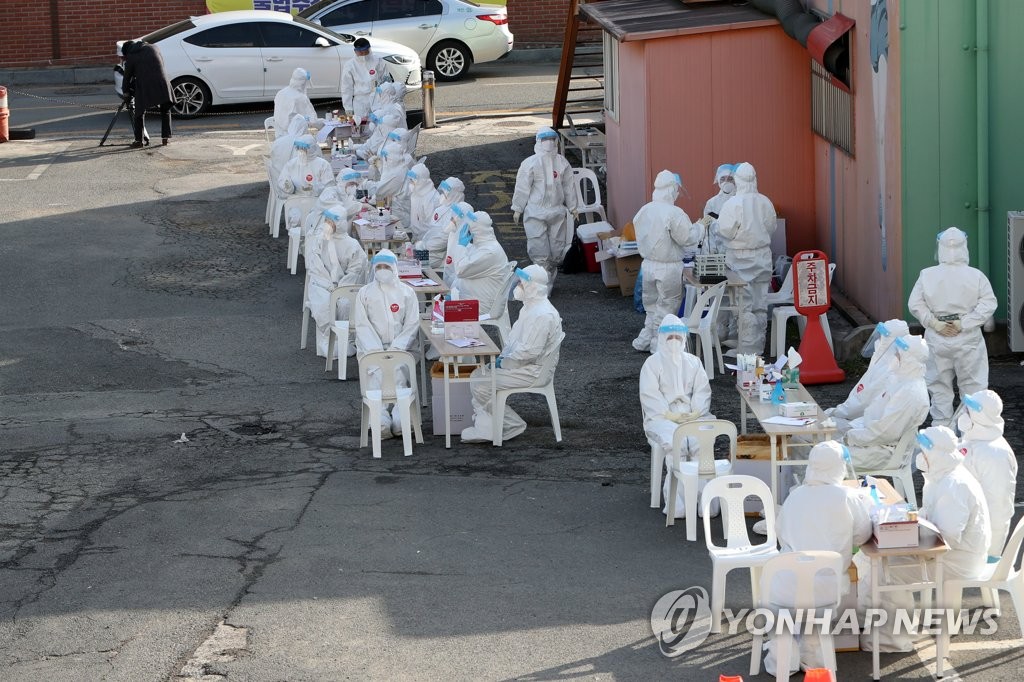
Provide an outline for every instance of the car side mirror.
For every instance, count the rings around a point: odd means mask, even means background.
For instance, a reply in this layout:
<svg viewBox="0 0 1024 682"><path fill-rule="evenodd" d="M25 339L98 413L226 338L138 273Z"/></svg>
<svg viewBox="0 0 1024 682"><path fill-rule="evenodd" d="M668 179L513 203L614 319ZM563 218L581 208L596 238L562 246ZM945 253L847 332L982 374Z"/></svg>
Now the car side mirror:
<svg viewBox="0 0 1024 682"><path fill-rule="evenodd" d="M315 46L323 48L330 47L330 42L325 38L321 36L315 40Z"/></svg>

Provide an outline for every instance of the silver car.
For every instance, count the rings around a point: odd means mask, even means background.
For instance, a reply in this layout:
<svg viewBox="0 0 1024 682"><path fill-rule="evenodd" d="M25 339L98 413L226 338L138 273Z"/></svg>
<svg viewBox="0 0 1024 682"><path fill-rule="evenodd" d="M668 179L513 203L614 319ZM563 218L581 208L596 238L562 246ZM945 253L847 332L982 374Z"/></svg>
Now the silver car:
<svg viewBox="0 0 1024 682"><path fill-rule="evenodd" d="M407 46L418 53L425 69L431 69L438 80L449 81L465 77L472 64L497 60L512 50L514 39L508 27L507 9L503 6L479 4L470 0L322 0L301 11L299 16L341 33L384 39Z"/></svg>

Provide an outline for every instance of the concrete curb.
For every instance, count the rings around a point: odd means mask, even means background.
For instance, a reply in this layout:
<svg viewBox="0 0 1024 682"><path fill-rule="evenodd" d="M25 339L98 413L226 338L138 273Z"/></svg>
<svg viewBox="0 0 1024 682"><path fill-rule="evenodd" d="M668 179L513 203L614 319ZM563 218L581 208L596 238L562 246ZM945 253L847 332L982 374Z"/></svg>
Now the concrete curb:
<svg viewBox="0 0 1024 682"><path fill-rule="evenodd" d="M70 85L104 83L113 83L113 65L108 66L78 66L31 68L0 68L0 84L11 86L38 85ZM557 63L561 55L561 48L536 48L514 49L499 61L507 63Z"/></svg>

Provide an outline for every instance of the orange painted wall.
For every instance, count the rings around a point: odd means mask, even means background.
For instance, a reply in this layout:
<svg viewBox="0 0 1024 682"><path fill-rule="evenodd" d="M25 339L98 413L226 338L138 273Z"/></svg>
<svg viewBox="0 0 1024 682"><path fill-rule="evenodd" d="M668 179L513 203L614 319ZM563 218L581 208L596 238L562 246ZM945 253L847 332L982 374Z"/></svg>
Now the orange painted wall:
<svg viewBox="0 0 1024 682"><path fill-rule="evenodd" d="M838 263L833 283L872 317L881 320L902 316L903 303L907 295L902 286L901 183L901 121L899 79L898 1L889 0L890 39L885 96L883 131L876 130L872 79L874 75L869 52L870 3L849 1L833 3L833 8L857 21L853 31L854 157L837 149L833 151L824 139L814 136L815 202L818 239L832 260ZM881 230L878 212L881 177L878 161L876 131L884 135L885 214L888 259L883 271ZM828 10L828 0L814 0L817 9Z"/></svg>
<svg viewBox="0 0 1024 682"><path fill-rule="evenodd" d="M815 191L813 136L810 130L810 67L807 52L775 26L698 34L620 44L620 99L618 124L608 121L609 164L608 187L612 222L623 225L649 198L652 179L663 167L680 173L689 194L683 193L678 202L692 219L700 217L706 200L717 191L713 184L714 171L720 163L748 161L758 170L760 191L772 199L780 216L787 218L787 251L821 247L815 227L814 199Z"/></svg>

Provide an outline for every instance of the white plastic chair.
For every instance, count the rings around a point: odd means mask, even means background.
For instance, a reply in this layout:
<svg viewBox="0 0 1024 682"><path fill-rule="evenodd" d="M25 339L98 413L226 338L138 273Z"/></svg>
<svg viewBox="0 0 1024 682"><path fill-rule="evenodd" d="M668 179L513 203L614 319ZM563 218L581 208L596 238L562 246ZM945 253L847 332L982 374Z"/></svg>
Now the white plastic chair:
<svg viewBox="0 0 1024 682"><path fill-rule="evenodd" d="M948 578L944 581L945 596L952 613L958 613L962 605L963 589L971 587L980 588L983 602L986 606L999 609L1000 604L998 590L1006 591L1010 594L1018 620L1018 628L1024 628L1024 571L1021 570L1019 557L1024 535L1024 519L1020 519L1015 527L997 563L985 565L982 577L972 580Z"/></svg>
<svg viewBox="0 0 1024 682"><path fill-rule="evenodd" d="M289 240L288 244L287 265L292 275L296 274L298 257L301 250L301 245L304 235L302 231L307 214L317 204L317 196L294 196L287 198L284 202L283 214L286 220L292 208L298 208L302 216L298 226L288 228L288 234Z"/></svg>
<svg viewBox="0 0 1024 682"><path fill-rule="evenodd" d="M727 574L734 568L749 568L753 601L758 604L760 568L770 559L779 554L775 522L776 507L770 488L760 479L750 476L730 474L709 480L701 497L701 507L706 545L712 560L713 576L711 605L712 615L712 632L717 633L721 632L721 617L724 606ZM748 533L744 511L744 500L749 496L757 497L763 506L766 525L766 539L758 544L752 544ZM711 527L711 515L712 503L716 499L721 499L721 522L726 543L724 547L715 545Z"/></svg>
<svg viewBox="0 0 1024 682"><path fill-rule="evenodd" d="M418 142L418 138L423 124L417 124L414 128L410 129L406 139L406 150L409 155L415 159L416 153L416 149Z"/></svg>
<svg viewBox="0 0 1024 682"><path fill-rule="evenodd" d="M423 444L420 407L417 390L416 362L413 355L405 351L376 351L364 355L359 362L360 389L362 400L360 436L360 447L366 447L368 431L372 434L372 449L374 458L381 458L381 412L387 404L394 403L400 412L400 418L403 425L403 444L405 457L412 455L412 443L410 429L414 429L417 443ZM395 371L402 367L406 368L410 383L408 388L397 387L395 379ZM381 379L381 389L367 389L371 368L379 368Z"/></svg>
<svg viewBox="0 0 1024 682"><path fill-rule="evenodd" d="M274 207L274 203L276 196L275 183L275 179L273 175L271 161L268 156L262 156L268 181L268 195L265 213L265 224L269 225Z"/></svg>
<svg viewBox="0 0 1024 682"><path fill-rule="evenodd" d="M276 137L276 134L274 122L275 121L274 116L270 116L265 119L264 124L265 137L268 145L272 144Z"/></svg>
<svg viewBox="0 0 1024 682"><path fill-rule="evenodd" d="M775 612L788 611L796 617L797 610L807 613L824 611L835 612L841 602L841 576L845 571L840 553L832 551L783 552L763 564L760 586L762 596L757 606ZM786 682L790 676L789 664L791 650L794 644L793 632L788 628L780 628L775 637L777 669L775 677L777 682ZM835 677L837 670L834 647L830 624L816 627L825 666ZM776 578L784 579L786 584L795 586L793 603L783 605L773 602L772 586ZM764 634L759 630L754 633L751 651L750 676L760 674ZM825 580L831 575L835 580L827 585L828 590L818 598L817 592L826 590Z"/></svg>
<svg viewBox="0 0 1024 682"><path fill-rule="evenodd" d="M857 476L868 475L876 477L883 476L891 478L895 487L899 489L905 500L917 503L916 494L913 482L912 465L913 456L916 450L916 438L918 431L914 428L907 431L900 439L895 447L890 462L900 462L895 468L870 470L856 470Z"/></svg>
<svg viewBox="0 0 1024 682"><path fill-rule="evenodd" d="M781 285L779 291L775 292L769 292L765 298L770 311L774 306L783 305L788 305L792 306L794 301L793 294L793 280L791 276L790 265L778 261L786 257L780 257L776 262L776 271L778 274L781 266L783 272L780 276Z"/></svg>
<svg viewBox="0 0 1024 682"><path fill-rule="evenodd" d="M701 292L694 303L685 321L691 335L695 337L694 349L693 353L699 357L703 356L703 364L709 381L714 378L714 357L713 352L717 354L720 373L725 373L724 361L720 341L718 335L718 316L727 282L723 281Z"/></svg>
<svg viewBox="0 0 1024 682"><path fill-rule="evenodd" d="M787 323L790 318L796 317L801 338L806 326L806 317L797 312L795 306L791 305L778 305L772 309L771 334L770 352L772 357L776 357L780 354L785 352L785 336ZM833 341L831 335L827 315L824 313L818 316L830 348L834 351ZM829 282L830 284L836 267L836 263L829 263ZM786 276L791 290L788 301L792 302L792 277Z"/></svg>
<svg viewBox="0 0 1024 682"><path fill-rule="evenodd" d="M667 455L668 474L670 478L667 506L666 525L674 525L678 482L682 479L686 509L686 532L688 541L696 541L697 515L697 502L702 482L731 473L736 454L737 430L734 424L725 420L691 421L679 426L674 433L672 450ZM698 441L697 461L681 461L681 451L687 437L695 437ZM728 460L715 459L714 448L717 438L723 436L729 439L730 456Z"/></svg>
<svg viewBox="0 0 1024 682"><path fill-rule="evenodd" d="M300 350L306 350L308 338L308 330L311 319L311 313L308 295L310 277L310 273L307 271L303 288L302 315L302 323L300 337Z"/></svg>
<svg viewBox="0 0 1024 682"><path fill-rule="evenodd" d="M598 216L600 221L607 222L606 212L602 204L602 199L597 177L593 170L586 168L572 168L578 204L577 208L579 216L588 216L586 222L595 222L594 215ZM593 201L588 202L587 197L593 195Z"/></svg>
<svg viewBox="0 0 1024 682"><path fill-rule="evenodd" d="M355 328L351 325L349 320L339 320L335 319L328 331L328 344L325 371L331 371L336 354L338 361L338 380L347 380L348 353L355 339ZM330 301L330 308L337 317L337 303L343 298L347 300L350 318L356 303L356 298L363 285L345 285L337 287L331 294ZM337 342L342 342L336 352Z"/></svg>
<svg viewBox="0 0 1024 682"><path fill-rule="evenodd" d="M281 195L276 186L276 178L273 173L271 163L269 157L264 157L265 167L268 177L269 189L267 217L267 222L270 227L270 235L275 238L279 237L280 224L284 217L284 209L287 197Z"/></svg>
<svg viewBox="0 0 1024 682"><path fill-rule="evenodd" d="M511 333L511 324L508 309L508 300L512 289L515 285L517 280L515 272L517 261L509 261L506 275L501 289L487 314L489 318L478 321L483 326L491 326L498 330L499 340L498 346L503 346L505 341Z"/></svg>
<svg viewBox="0 0 1024 682"><path fill-rule="evenodd" d="M502 446L504 410L507 399L511 394L526 393L542 394L546 398L556 442L562 442L560 424L554 388L554 375L555 363L558 353L553 351L548 354L541 365L539 378L550 374L550 378L546 384L534 384L528 387L501 389L497 390L493 407L492 426L494 430L493 445ZM564 331L562 332L555 349L560 349L561 344L565 337Z"/></svg>

